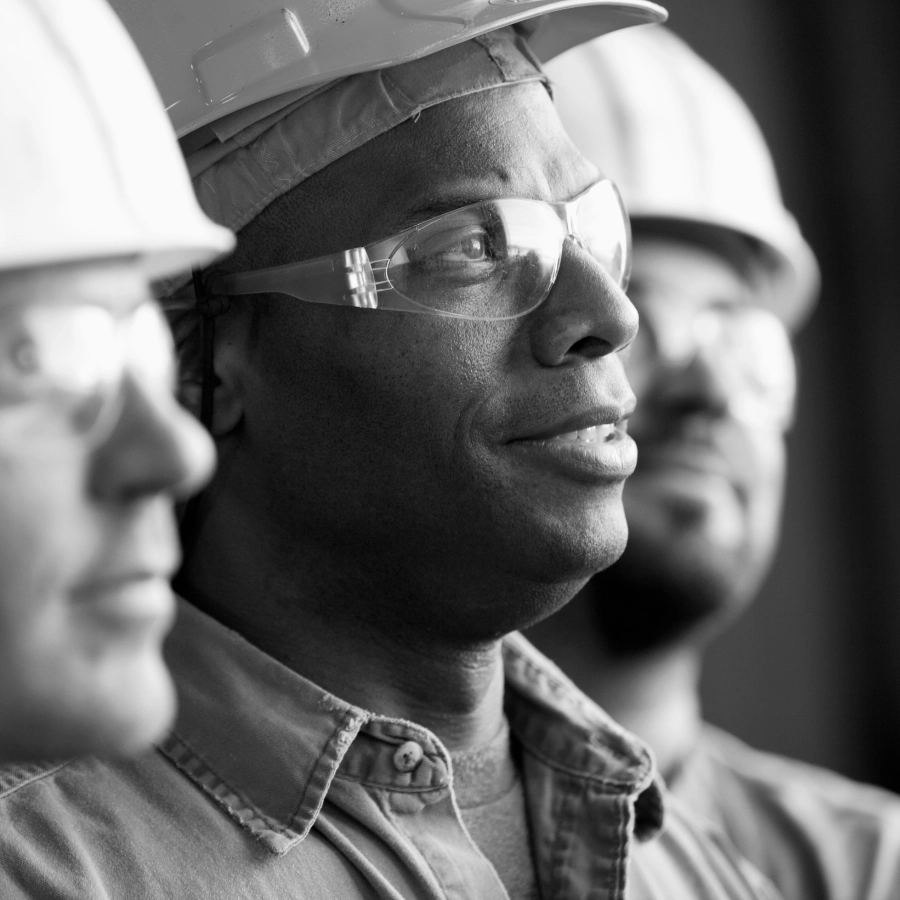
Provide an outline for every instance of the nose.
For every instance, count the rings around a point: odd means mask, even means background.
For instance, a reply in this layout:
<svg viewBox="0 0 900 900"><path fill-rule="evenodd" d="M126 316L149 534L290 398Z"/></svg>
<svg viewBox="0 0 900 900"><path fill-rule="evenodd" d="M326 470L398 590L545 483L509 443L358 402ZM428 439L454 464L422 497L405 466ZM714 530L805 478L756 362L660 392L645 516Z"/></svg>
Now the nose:
<svg viewBox="0 0 900 900"><path fill-rule="evenodd" d="M612 278L594 258L568 237L564 243L558 275L548 298L536 311L532 331L532 345L535 358L545 366L560 366L595 359L621 350L634 339L638 328L638 312Z"/></svg>
<svg viewBox="0 0 900 900"><path fill-rule="evenodd" d="M107 439L95 449L91 463L91 486L93 495L108 502L125 502L157 494L165 494L177 499L185 499L200 489L209 479L214 468L215 452L211 438L195 419L187 413L167 391L148 387L131 373L125 373L121 415Z"/></svg>
<svg viewBox="0 0 900 900"><path fill-rule="evenodd" d="M685 323L676 316L661 317L644 314L640 334L626 358L625 367L630 383L638 398L638 407L665 409L672 415L687 415L702 413L718 417L726 414L733 400L734 380L726 373L723 356L684 340Z"/></svg>

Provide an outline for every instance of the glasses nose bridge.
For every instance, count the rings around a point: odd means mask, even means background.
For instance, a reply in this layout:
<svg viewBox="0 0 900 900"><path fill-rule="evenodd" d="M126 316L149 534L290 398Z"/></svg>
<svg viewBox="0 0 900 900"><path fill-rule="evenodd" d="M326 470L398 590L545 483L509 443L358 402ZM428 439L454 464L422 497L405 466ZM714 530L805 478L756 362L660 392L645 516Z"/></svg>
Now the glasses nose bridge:
<svg viewBox="0 0 900 900"><path fill-rule="evenodd" d="M559 203L554 205L555 210L565 230L564 238L570 238L580 248L584 250L589 251L587 243L583 237L579 228L577 212L582 198L578 197L572 200Z"/></svg>

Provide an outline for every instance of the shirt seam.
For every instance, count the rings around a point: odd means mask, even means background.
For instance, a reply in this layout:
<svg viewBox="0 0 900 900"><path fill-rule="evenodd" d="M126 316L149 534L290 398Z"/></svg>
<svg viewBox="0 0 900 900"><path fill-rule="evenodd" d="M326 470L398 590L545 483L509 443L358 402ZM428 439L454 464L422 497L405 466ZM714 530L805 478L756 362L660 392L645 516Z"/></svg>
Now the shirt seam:
<svg viewBox="0 0 900 900"><path fill-rule="evenodd" d="M4 800L31 784L42 780L53 775L72 764L76 760L70 759L57 764L53 764L50 768L43 769L19 781L0 793L0 800Z"/></svg>
<svg viewBox="0 0 900 900"><path fill-rule="evenodd" d="M330 775L325 778L321 791L321 796L309 816L309 823L304 828L302 834L306 836L320 813L333 780L339 776L339 767L347 748L358 734L360 727L366 722L366 717L353 709L348 709L343 712L341 721L333 730L331 735L304 785L301 796L292 814L291 822L297 822L306 803L308 794L313 788L313 782L320 769L323 760L328 754ZM333 747L335 752L329 754Z"/></svg>
<svg viewBox="0 0 900 900"><path fill-rule="evenodd" d="M618 781L587 773L580 769L571 768L555 760L535 747L525 739L517 734L517 738L525 749L540 761L556 771L603 786L609 789L604 792L612 796L625 796L637 795L643 792L637 783Z"/></svg>

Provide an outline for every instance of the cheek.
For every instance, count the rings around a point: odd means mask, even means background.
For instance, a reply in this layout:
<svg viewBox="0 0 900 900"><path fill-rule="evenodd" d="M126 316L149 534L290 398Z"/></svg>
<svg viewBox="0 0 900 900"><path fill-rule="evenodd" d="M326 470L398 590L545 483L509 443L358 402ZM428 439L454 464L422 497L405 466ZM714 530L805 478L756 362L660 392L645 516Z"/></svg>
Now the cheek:
<svg viewBox="0 0 900 900"><path fill-rule="evenodd" d="M400 457L448 458L458 443L466 440L481 406L502 375L507 336L496 324L476 323L423 315L368 311L338 311L313 309L273 335L273 352L266 354L259 386L259 403L269 406L267 429L281 431L284 450L303 447L303 453L327 457L335 464L363 453L370 461L380 458L389 465ZM284 337L290 334L303 335L294 342Z"/></svg>
<svg viewBox="0 0 900 900"><path fill-rule="evenodd" d="M67 595L77 578L81 567L93 551L97 539L93 518L84 495L85 474L81 460L53 458L41 461L25 461L0 454L0 512L4 523L0 539L0 641L6 651L0 658L9 659L32 643L45 641L67 615Z"/></svg>
<svg viewBox="0 0 900 900"><path fill-rule="evenodd" d="M776 531L782 504L786 473L786 450L783 436L780 431L758 428L751 433L750 439L754 464L754 517L757 521L757 527L762 530Z"/></svg>

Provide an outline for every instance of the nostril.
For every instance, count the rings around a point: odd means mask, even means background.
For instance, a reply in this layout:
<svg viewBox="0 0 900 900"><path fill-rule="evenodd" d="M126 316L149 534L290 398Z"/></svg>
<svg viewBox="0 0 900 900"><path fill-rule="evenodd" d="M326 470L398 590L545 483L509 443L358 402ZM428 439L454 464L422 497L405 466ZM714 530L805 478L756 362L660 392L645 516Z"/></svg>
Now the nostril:
<svg viewBox="0 0 900 900"><path fill-rule="evenodd" d="M568 353L589 358L597 358L610 353L611 349L609 342L595 336L589 335L575 342L569 349Z"/></svg>

